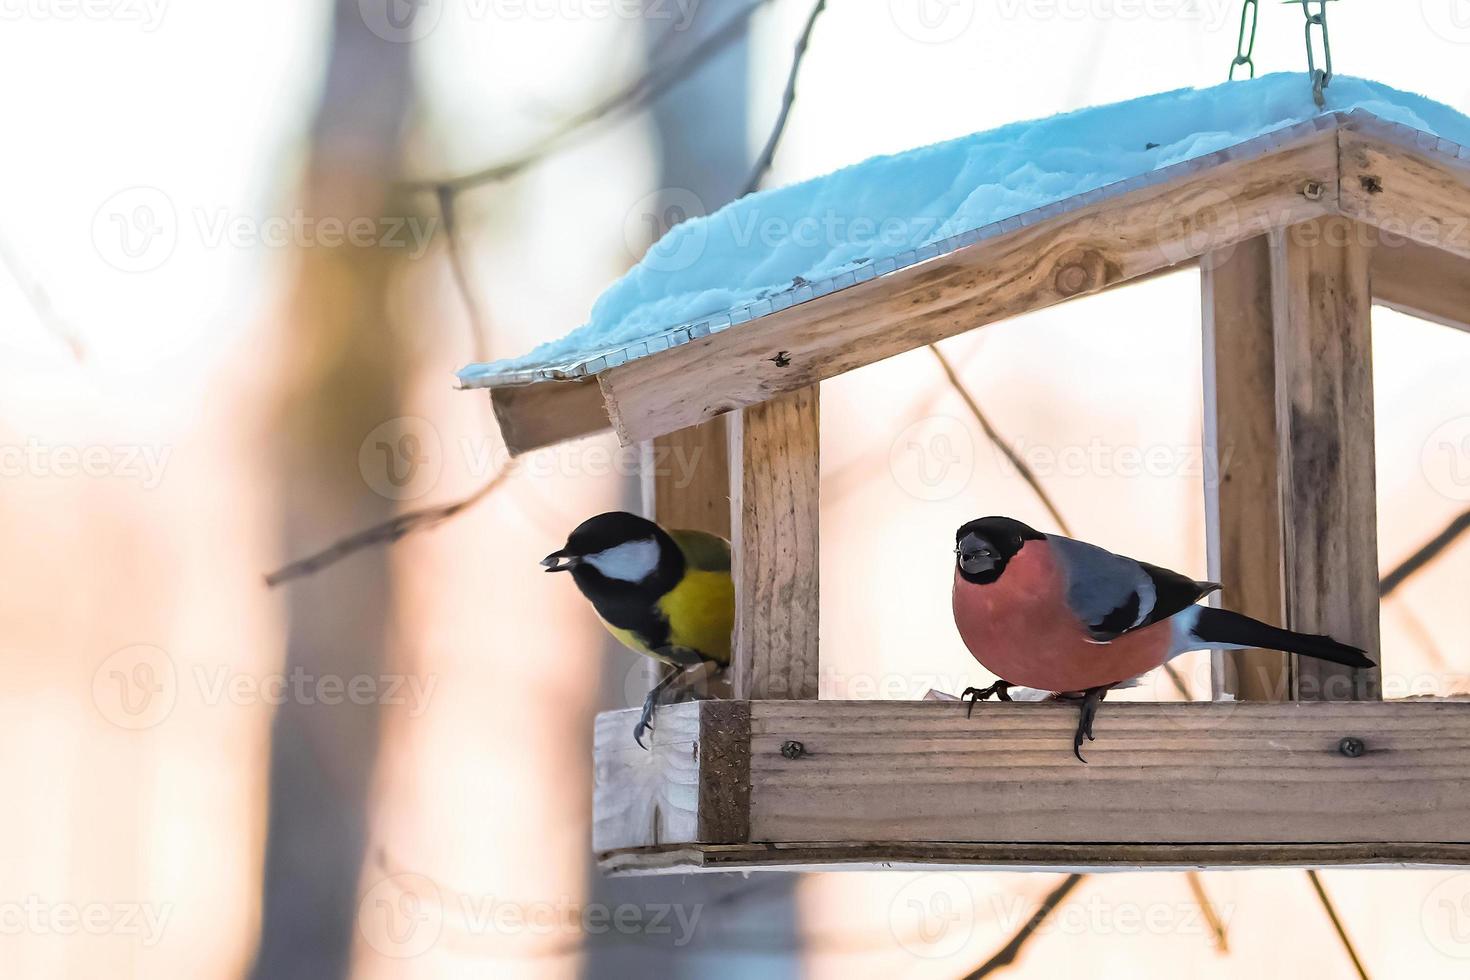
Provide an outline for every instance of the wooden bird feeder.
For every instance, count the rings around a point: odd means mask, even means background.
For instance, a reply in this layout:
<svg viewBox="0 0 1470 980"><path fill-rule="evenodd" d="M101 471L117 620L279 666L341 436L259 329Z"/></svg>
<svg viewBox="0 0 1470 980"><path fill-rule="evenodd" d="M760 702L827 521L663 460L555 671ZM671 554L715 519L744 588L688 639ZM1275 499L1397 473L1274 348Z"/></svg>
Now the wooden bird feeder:
<svg viewBox="0 0 1470 980"><path fill-rule="evenodd" d="M1076 709L1060 704L984 704L970 718L957 703L818 700L818 382L962 332L1198 262L1203 283L1206 451L1231 446L1231 477L1208 497L1211 577L1223 582L1232 608L1302 631L1332 633L1378 654L1378 594L1370 312L1374 302L1470 330L1470 150L1361 111L1328 115L1019 216L829 282L799 283L790 293L625 350L551 372L484 381L509 448L516 454L613 427L621 441L702 459L695 481L680 487L647 469L644 495L651 518L730 536L737 593L732 699L663 707L649 752L629 738L636 710L605 712L597 721L594 847L605 870L619 872L936 865L1001 868L1154 868L1470 864L1470 703L1445 700L1381 701L1379 673L1248 651L1216 657L1214 703L1109 703L1084 766L1069 751Z"/></svg>

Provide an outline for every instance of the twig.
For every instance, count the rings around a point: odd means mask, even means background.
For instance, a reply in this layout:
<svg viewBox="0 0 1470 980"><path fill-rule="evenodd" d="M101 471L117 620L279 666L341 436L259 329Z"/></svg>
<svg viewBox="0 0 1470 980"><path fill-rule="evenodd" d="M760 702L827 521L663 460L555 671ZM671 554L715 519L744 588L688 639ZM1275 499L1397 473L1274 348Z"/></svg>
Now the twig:
<svg viewBox="0 0 1470 980"><path fill-rule="evenodd" d="M1470 527L1470 511L1466 511L1453 520L1441 532L1383 577L1379 584L1379 597L1387 597L1408 579L1434 559Z"/></svg>
<svg viewBox="0 0 1470 980"><path fill-rule="evenodd" d="M1006 442L989 420L961 380L948 358L935 344L931 343L928 347L938 361L951 385L960 396L984 431L987 437L1003 454L1036 495L1064 534L1071 536L1073 532L1032 470Z"/></svg>
<svg viewBox="0 0 1470 980"><path fill-rule="evenodd" d="M741 196L750 194L757 190L761 182L773 163L774 156L784 133L795 100L797 79L808 48L814 26L826 7L826 0L817 0L810 13L803 30L796 44L780 108L772 130L752 169Z"/></svg>
<svg viewBox="0 0 1470 980"><path fill-rule="evenodd" d="M1012 964L1017 958L1025 944L1073 889L1081 882L1085 875L1078 873L1071 873L1048 894L1032 917L1018 929L1009 942L977 969L966 975L965 980L979 980Z"/></svg>
<svg viewBox="0 0 1470 980"><path fill-rule="evenodd" d="M1217 953L1226 956L1229 952L1228 934L1225 924L1216 911L1204 889L1202 877L1196 872L1186 872L1186 879L1197 903L1211 931Z"/></svg>
<svg viewBox="0 0 1470 980"><path fill-rule="evenodd" d="M38 279L28 274L5 240L0 237L0 261L25 297L42 326L67 345L76 361L85 360L85 348L73 328L56 313L47 292Z"/></svg>
<svg viewBox="0 0 1470 980"><path fill-rule="evenodd" d="M400 514L390 520L357 532L310 556L290 563L265 576L267 586L274 587L290 580L312 574L366 548L381 544L391 544L412 533L430 529L478 503L504 483L516 466L513 460L483 486L468 496L454 502Z"/></svg>
<svg viewBox="0 0 1470 980"><path fill-rule="evenodd" d="M1306 873L1316 893L1359 977L1363 980L1370 979L1349 936L1320 880L1318 871L1309 869Z"/></svg>
<svg viewBox="0 0 1470 980"><path fill-rule="evenodd" d="M467 310L472 338L471 348L476 362L486 362L489 358L488 332L483 314L471 288L459 233L455 209L455 192L447 186L441 186L436 194L454 282Z"/></svg>
<svg viewBox="0 0 1470 980"><path fill-rule="evenodd" d="M626 87L571 117L520 155L470 173L448 177L402 181L399 186L405 190L439 192L446 188L452 192L511 178L555 151L567 139L578 134L591 124L620 111L637 109L652 102L685 78L715 54L742 35L751 16L772 0L753 0L680 57L671 63L653 68Z"/></svg>

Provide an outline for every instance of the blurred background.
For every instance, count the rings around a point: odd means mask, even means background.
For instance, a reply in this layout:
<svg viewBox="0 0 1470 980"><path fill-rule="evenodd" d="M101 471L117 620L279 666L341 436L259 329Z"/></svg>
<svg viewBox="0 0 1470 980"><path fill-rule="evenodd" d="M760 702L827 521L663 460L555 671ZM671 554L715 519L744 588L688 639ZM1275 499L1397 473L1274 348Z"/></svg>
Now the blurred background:
<svg viewBox="0 0 1470 980"><path fill-rule="evenodd" d="M8 977L957 977L987 960L1031 915L1058 875L897 873L600 880L589 853L592 715L642 698L644 667L610 644L569 581L541 576L535 563L588 514L637 504L636 456L606 435L535 453L484 501L437 526L269 589L264 574L396 514L465 498L505 465L486 396L454 391L453 370L476 358L514 356L581 323L596 296L674 222L737 196L776 116L807 0L576 0L0 0L0 116L6 134L0 212L0 760L12 797L0 816L0 973ZM1239 29L1240 0L850 0L831 3L817 24L770 185L1011 121L1225 78ZM952 632L948 594L951 529L981 512L1054 523L974 423L928 353L919 350L826 383L823 396L823 696L907 699L987 681ZM1199 275L1191 270L958 337L944 347L999 429L1032 465L1079 536L1203 577ZM1016 976L1358 976L1302 872L1256 871L1202 876L1223 943L1183 875L1098 874L1077 885L1010 970ZM1390 568L1440 529L1470 500L1470 337L1381 309L1374 320L1381 561ZM1470 875L1334 870L1321 876L1372 976L1463 977L1470 969ZM1334 66L1470 110L1470 5L1463 0L1331 4ZM1383 644L1388 695L1467 690L1470 546L1449 551L1384 603ZM1272 3L1263 8L1255 61L1262 71L1302 69L1301 11ZM724 43L662 96L601 113L608 99L724 31ZM523 161L443 202L402 183ZM1183 665L1194 698L1209 697L1204 660Z"/></svg>

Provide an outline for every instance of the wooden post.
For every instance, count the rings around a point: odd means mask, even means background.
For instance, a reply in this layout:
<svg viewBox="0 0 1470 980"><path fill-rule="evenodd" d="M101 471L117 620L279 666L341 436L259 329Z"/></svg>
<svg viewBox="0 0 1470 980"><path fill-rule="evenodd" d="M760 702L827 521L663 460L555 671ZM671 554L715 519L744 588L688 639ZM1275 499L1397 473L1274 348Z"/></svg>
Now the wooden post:
<svg viewBox="0 0 1470 980"><path fill-rule="evenodd" d="M1206 459L1205 486L1209 578L1222 584L1219 604L1275 625L1284 622L1280 512L1278 478L1271 244L1264 235L1226 251L1205 256L1201 264ZM1286 701L1291 693L1291 661L1273 650L1217 651L1211 664L1215 699L1227 694L1237 700Z"/></svg>
<svg viewBox="0 0 1470 980"><path fill-rule="evenodd" d="M1272 268L1284 596L1287 627L1299 631L1323 633L1364 648L1375 662L1379 654L1379 617L1374 428L1371 352L1370 250L1361 228L1348 218L1329 217L1298 224L1272 236ZM1301 657L1295 666L1295 697L1300 700L1377 700L1381 695L1380 669L1357 671Z"/></svg>
<svg viewBox="0 0 1470 980"><path fill-rule="evenodd" d="M736 620L733 661L735 697L745 699L816 699L818 695L818 659L819 389L813 385L731 413L729 431L733 567L736 591Z"/></svg>
<svg viewBox="0 0 1470 980"><path fill-rule="evenodd" d="M716 419L641 443L640 469L643 514L666 528L707 531L729 539L731 534L731 489L725 418ZM728 671L726 678L708 679L707 693L718 698L729 698L733 690ZM662 677L664 668L655 662L649 661L649 687Z"/></svg>
<svg viewBox="0 0 1470 980"><path fill-rule="evenodd" d="M642 499L644 514L667 528L702 530L729 539L731 532L730 475L725 418L719 418L642 443Z"/></svg>

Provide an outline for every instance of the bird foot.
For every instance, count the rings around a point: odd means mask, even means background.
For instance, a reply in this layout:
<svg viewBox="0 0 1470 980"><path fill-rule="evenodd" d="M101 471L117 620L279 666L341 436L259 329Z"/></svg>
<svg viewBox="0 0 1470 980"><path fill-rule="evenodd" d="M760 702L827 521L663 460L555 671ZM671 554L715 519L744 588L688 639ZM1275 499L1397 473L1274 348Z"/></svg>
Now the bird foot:
<svg viewBox="0 0 1470 980"><path fill-rule="evenodd" d="M1079 700L1079 720L1074 736L1074 756L1086 765L1087 761L1082 755L1080 750L1084 739L1095 742L1094 722L1101 702L1112 687L1108 685L1089 689L1079 699L1069 697L1068 700Z"/></svg>
<svg viewBox="0 0 1470 980"><path fill-rule="evenodd" d="M1002 680L998 680L986 688L967 687L961 695L959 700L964 701L968 700L967 711L967 718L972 716L973 708L976 702L987 700L993 695L1000 701L1012 701L1008 693L1014 685Z"/></svg>
<svg viewBox="0 0 1470 980"><path fill-rule="evenodd" d="M646 750L650 747L643 742L643 735L654 730L652 718L658 700L656 692L652 692L645 700L639 719L633 730L633 736L638 745Z"/></svg>

